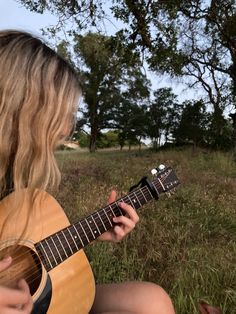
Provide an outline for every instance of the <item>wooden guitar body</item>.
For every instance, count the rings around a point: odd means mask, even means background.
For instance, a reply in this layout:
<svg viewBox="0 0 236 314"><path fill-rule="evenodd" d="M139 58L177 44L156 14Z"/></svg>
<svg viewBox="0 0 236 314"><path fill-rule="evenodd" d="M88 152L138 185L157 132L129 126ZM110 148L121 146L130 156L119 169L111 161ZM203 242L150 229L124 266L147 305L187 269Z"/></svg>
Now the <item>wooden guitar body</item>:
<svg viewBox="0 0 236 314"><path fill-rule="evenodd" d="M10 211L16 201L16 196L12 193L0 202L0 233L2 232L0 240L0 258L4 257L9 252L16 242L17 246L13 253L13 262L7 271L0 273L0 284L13 287L20 278L25 278L30 286L31 293L33 297L35 305L33 313L63 314L67 313L74 314L88 314L92 305L94 299L95 289L94 277L85 253L81 250L71 256L62 263L48 272L45 269L39 258L35 249L34 244L66 227L70 224L63 210L54 198L45 192L38 193L32 209L27 199L27 190L20 212L15 213ZM27 225L27 229L23 236L22 240L18 240L22 234L28 215L30 211L30 217ZM7 220L7 224L3 223Z"/></svg>
<svg viewBox="0 0 236 314"><path fill-rule="evenodd" d="M142 186L116 201L100 209L77 222L71 225L61 207L54 198L45 192L35 191L34 203L30 202L28 189L24 190L18 196L15 191L0 202L0 259L8 255L12 256L13 261L9 268L0 274L0 285L8 286L14 288L20 279L24 278L29 285L34 302L33 314L88 314L93 303L95 292L95 286L93 274L87 259L82 249L115 225L113 218L124 214L119 206L120 201L130 204L136 210L154 198L158 199L160 194L174 189L179 183L178 179L172 169L168 167L158 172L156 179L150 182L145 176L142 180Z"/></svg>

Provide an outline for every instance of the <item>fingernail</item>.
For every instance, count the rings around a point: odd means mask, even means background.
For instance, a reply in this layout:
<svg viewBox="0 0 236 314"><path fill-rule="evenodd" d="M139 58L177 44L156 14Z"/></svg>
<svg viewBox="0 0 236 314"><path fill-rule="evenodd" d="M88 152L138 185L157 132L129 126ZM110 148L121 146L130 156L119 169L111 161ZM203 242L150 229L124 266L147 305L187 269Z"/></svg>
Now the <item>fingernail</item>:
<svg viewBox="0 0 236 314"><path fill-rule="evenodd" d="M12 259L11 256L8 256L4 257L2 261L5 263L9 263L11 260Z"/></svg>

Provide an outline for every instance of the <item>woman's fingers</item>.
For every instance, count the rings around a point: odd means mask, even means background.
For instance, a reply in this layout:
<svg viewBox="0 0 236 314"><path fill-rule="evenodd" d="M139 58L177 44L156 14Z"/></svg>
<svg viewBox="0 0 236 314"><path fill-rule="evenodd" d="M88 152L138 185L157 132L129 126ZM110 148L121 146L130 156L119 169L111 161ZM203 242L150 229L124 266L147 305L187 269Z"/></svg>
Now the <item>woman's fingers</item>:
<svg viewBox="0 0 236 314"><path fill-rule="evenodd" d="M121 209L125 211L125 212L128 216L135 224L138 223L139 219L139 217L137 213L133 207L125 203L121 202L117 204L121 207Z"/></svg>
<svg viewBox="0 0 236 314"><path fill-rule="evenodd" d="M113 230L114 234L113 237L113 241L115 242L119 242L124 238L126 234L123 228L117 225L116 225Z"/></svg>
<svg viewBox="0 0 236 314"><path fill-rule="evenodd" d="M116 200L116 198L117 194L115 190L112 190L109 196L108 201L109 204L115 202Z"/></svg>
<svg viewBox="0 0 236 314"><path fill-rule="evenodd" d="M118 202L118 206L122 209L123 215L117 217L113 217L113 221L116 225L111 229L100 236L99 239L103 241L109 241L118 242L122 240L128 233L132 231L139 220L139 217L134 208L128 204L123 202ZM116 200L116 191L112 190L110 194L108 200L109 204L115 202Z"/></svg>
<svg viewBox="0 0 236 314"><path fill-rule="evenodd" d="M121 241L127 234L133 230L136 224L139 220L139 218L134 208L133 208L129 205L125 203L119 203L119 205L126 214L126 216L124 216L122 215L117 217L113 217L113 220L116 224L113 230L114 234L114 240L117 242Z"/></svg>
<svg viewBox="0 0 236 314"><path fill-rule="evenodd" d="M0 286L0 304L13 305L23 304L27 303L29 296L25 291L18 290Z"/></svg>
<svg viewBox="0 0 236 314"><path fill-rule="evenodd" d="M135 222L133 221L129 218L125 216L117 216L119 217L115 217L114 216L113 221L118 224L124 228L124 230L132 230L135 226Z"/></svg>
<svg viewBox="0 0 236 314"><path fill-rule="evenodd" d="M33 307L33 300L30 294L29 286L28 285L24 279L23 279L19 281L18 285L21 290L25 292L28 296L28 300L25 304L21 304L24 306L22 306L22 310L26 313L31 313L31 311Z"/></svg>
<svg viewBox="0 0 236 314"><path fill-rule="evenodd" d="M0 272L1 272L7 269L10 265L12 261L12 259L9 255L8 257L6 257L0 261Z"/></svg>

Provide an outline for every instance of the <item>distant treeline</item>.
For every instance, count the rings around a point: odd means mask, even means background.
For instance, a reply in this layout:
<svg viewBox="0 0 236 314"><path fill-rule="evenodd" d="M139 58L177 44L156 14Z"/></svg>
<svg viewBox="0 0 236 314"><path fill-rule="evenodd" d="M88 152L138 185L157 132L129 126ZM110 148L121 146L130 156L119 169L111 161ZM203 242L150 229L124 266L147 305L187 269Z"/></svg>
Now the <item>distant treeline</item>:
<svg viewBox="0 0 236 314"><path fill-rule="evenodd" d="M155 98L149 106L127 105L116 119L120 122L115 129L99 132L96 141L96 148L120 147L120 150L125 146L141 145L151 141L151 146L155 149L165 146L175 146L188 145L204 147L223 150L230 150L233 145L233 130L232 119L225 117L222 112L217 113L207 111L206 105L201 101L186 101L180 105L176 100L176 97L169 88L161 88L155 94ZM83 131L78 125L77 129L74 134L73 139L79 142L80 147L90 147L91 135Z"/></svg>

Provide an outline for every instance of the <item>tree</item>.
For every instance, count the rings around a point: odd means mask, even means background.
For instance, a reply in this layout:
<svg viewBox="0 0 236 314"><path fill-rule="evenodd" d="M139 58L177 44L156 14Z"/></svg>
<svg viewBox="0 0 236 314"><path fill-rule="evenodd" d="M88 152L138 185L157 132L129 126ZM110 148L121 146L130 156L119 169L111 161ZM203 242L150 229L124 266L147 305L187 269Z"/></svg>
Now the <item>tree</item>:
<svg viewBox="0 0 236 314"><path fill-rule="evenodd" d="M215 120L219 117L218 126L218 134L222 133L220 121L221 117L220 112L224 112L228 99L232 99L236 111L236 100L236 5L235 0L225 0L223 4L216 0L192 0L188 1L182 0L159 1L151 0L124 0L126 1L116 0L111 3L111 11L113 15L124 23L124 27L119 32L125 39L130 49L143 55L152 70L161 73L168 73L173 76L182 76L189 77L188 82L191 87L201 85L215 114ZM41 0L35 1L21 0L21 2L32 10L42 11L46 8L65 18L72 18L77 24L80 29L89 25L94 25L98 26L102 19L106 18L106 13L101 0L83 1L47 1ZM87 12L85 20L90 23L83 24L81 19L83 12ZM236 139L234 135L234 149L236 153ZM233 99L227 96L232 93Z"/></svg>
<svg viewBox="0 0 236 314"><path fill-rule="evenodd" d="M139 94L142 94L142 80L139 78L142 77L139 58L135 55L127 51L121 41L116 37L109 37L94 33L89 33L84 36L78 35L75 38L75 43L74 48L76 59L83 62L83 67L79 66L79 62L76 63L80 71L83 82L83 86L85 106L83 113L91 130L90 139L90 152L96 151L96 142L100 131L109 128L114 128L114 116L115 108L119 105L122 91L127 85L131 94L139 88Z"/></svg>
<svg viewBox="0 0 236 314"><path fill-rule="evenodd" d="M192 102L187 100L183 105L183 109L179 125L174 133L175 139L177 144L184 144L193 143L194 148L197 146L206 144L207 122L207 116L205 110L205 106L202 101L198 101Z"/></svg>
<svg viewBox="0 0 236 314"><path fill-rule="evenodd" d="M174 76L186 76L190 78L189 85L196 86L200 84L208 99L208 104L212 105L213 109L214 120L218 120L215 126L219 127L217 131L218 137L223 131L221 121L223 116L222 114L227 104L227 101L232 99L229 95L233 95L233 103L236 104L235 98L236 94L236 6L235 0L227 0L223 2L215 0L208 1L202 0L196 0L186 1L182 0L174 1L137 1L127 0L123 2L116 0L116 6L114 10L116 16L126 22L130 25L129 29L125 31L127 39L134 48L139 47L141 51L145 53L147 61L152 69L160 73L168 73ZM234 135L234 145L236 153L236 139Z"/></svg>
<svg viewBox="0 0 236 314"><path fill-rule="evenodd" d="M100 133L98 138L97 145L98 148L106 148L115 147L119 145L118 140L118 135L117 131L111 130L108 131L103 133Z"/></svg>
<svg viewBox="0 0 236 314"><path fill-rule="evenodd" d="M120 135L118 136L121 150L126 142L128 142L130 148L132 144L139 145L139 149L141 149L141 144L142 140L147 136L147 132L148 122L146 112L149 101L150 91L150 82L147 78L145 74L141 70L140 66L131 67L128 71L128 76L123 79L125 83L122 87L122 92L121 94L119 106L117 106L114 118L114 124Z"/></svg>
<svg viewBox="0 0 236 314"><path fill-rule="evenodd" d="M126 98L121 102L119 107L116 112L115 116L115 120L117 124L116 127L118 131L118 139L121 151L127 141L129 145L129 150L132 145L139 145L139 149L141 149L142 139L145 139L147 135L148 123L147 113L147 109L146 105L140 106L137 104L130 101Z"/></svg>
<svg viewBox="0 0 236 314"><path fill-rule="evenodd" d="M170 88L160 88L154 92L154 99L151 104L148 108L148 119L149 119L147 132L148 136L152 139L154 149L161 145L161 140L164 140L165 144L168 140L168 136L170 137L173 130L175 120L177 116L177 112L176 107L177 103L176 98L176 94L175 96Z"/></svg>

